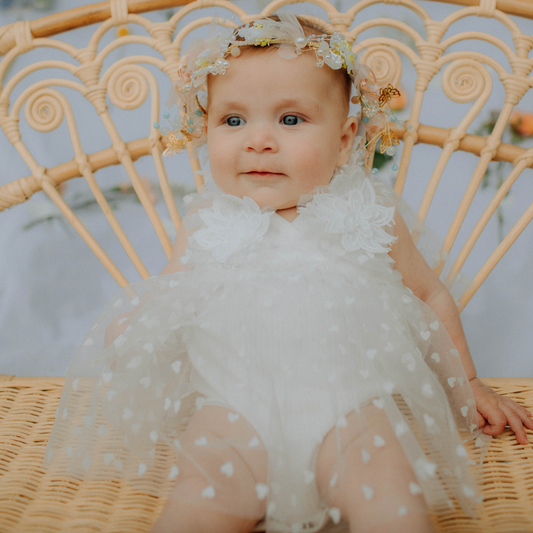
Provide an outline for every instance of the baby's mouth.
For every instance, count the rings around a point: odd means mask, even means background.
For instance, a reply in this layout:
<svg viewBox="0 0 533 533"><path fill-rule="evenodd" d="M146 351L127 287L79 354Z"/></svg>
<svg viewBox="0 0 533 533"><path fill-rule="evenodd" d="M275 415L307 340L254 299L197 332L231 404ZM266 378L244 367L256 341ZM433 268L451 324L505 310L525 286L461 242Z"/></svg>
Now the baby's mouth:
<svg viewBox="0 0 533 533"><path fill-rule="evenodd" d="M267 178L270 177L281 176L284 174L267 171L252 171L245 173L248 175L255 177Z"/></svg>

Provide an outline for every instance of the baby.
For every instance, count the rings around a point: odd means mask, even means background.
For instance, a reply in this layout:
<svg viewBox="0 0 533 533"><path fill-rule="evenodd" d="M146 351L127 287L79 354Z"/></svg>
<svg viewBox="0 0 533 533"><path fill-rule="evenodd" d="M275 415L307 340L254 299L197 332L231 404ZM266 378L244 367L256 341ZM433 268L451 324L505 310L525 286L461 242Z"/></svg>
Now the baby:
<svg viewBox="0 0 533 533"><path fill-rule="evenodd" d="M348 115L352 87L371 128L383 131L384 106L378 106L371 73L357 61L340 35L331 36L302 19L286 14L216 34L192 46L178 91L186 106L182 130L170 134L171 151L207 138L210 168L204 189L189 197L189 210L179 228L171 260L160 275L121 290L98 317L70 370L49 446L48 462L64 452L78 461L70 470L88 478L98 464L106 465L108 475L145 480L155 466L156 446L166 445L176 457L166 476L173 488L152 533L248 532L254 530L301 532L319 531L328 519L349 521L350 532L434 532L431 514L453 506L452 496L473 517L482 502L480 468L491 438L510 425L520 444L528 443L524 426L533 430L532 414L509 398L499 396L477 378L454 301L415 246L401 212L403 204L383 182L365 172L357 118ZM81 385L78 376L92 375L92 401L80 409L76 399ZM196 409L189 420L182 403L196 396ZM207 82L207 102L201 103L197 89ZM476 452L470 457L462 443L474 439ZM76 439L64 441L66 423Z"/></svg>

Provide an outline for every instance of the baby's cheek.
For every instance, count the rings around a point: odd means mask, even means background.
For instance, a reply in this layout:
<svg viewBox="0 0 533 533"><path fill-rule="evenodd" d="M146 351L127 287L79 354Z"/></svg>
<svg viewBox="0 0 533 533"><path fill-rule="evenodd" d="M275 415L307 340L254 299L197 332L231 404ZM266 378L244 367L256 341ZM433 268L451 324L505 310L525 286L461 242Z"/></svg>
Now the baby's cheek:
<svg viewBox="0 0 533 533"><path fill-rule="evenodd" d="M230 151L224 149L224 143L216 139L216 136L211 136L211 143L208 138L208 152L211 170L214 176L219 175L223 172L229 170L228 166L229 166L231 162Z"/></svg>
<svg viewBox="0 0 533 533"><path fill-rule="evenodd" d="M306 155L308 156L304 158L305 163L302 168L302 176L309 191L312 191L315 187L327 185L330 181L335 167L335 160L323 153L317 156L317 152Z"/></svg>

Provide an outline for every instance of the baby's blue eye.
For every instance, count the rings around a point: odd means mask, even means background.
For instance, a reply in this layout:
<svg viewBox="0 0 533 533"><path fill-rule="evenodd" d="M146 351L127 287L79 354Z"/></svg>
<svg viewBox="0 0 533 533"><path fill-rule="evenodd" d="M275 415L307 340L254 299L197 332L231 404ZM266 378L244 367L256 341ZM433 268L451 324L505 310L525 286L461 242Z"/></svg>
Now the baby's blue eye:
<svg viewBox="0 0 533 533"><path fill-rule="evenodd" d="M285 115L281 120L284 125L295 125L300 123L303 121L300 117L293 115Z"/></svg>
<svg viewBox="0 0 533 533"><path fill-rule="evenodd" d="M234 127L236 126L240 126L245 124L245 122L241 117L233 116L231 117L229 117L226 121L227 125Z"/></svg>

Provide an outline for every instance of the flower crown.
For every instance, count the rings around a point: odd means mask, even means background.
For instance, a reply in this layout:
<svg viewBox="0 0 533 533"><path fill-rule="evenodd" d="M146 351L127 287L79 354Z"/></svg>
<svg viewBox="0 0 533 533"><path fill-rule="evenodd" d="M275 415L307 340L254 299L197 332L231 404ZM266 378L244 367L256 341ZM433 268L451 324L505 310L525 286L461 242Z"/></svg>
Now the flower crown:
<svg viewBox="0 0 533 533"><path fill-rule="evenodd" d="M180 115L170 122L171 126L162 128L156 122L153 127L160 129L168 145L162 154L168 156L180 153L190 142L194 147L206 142L206 131L207 75L224 75L229 65L228 56L239 57L242 46L261 46L279 45L278 55L289 60L309 51L315 53L317 68L325 64L334 70L345 68L354 85L354 95L351 102L361 104L361 119L367 125L371 137L366 144L367 154L371 154L381 139L380 151L393 157L399 141L389 127L389 121L404 125L403 121L398 121L386 104L393 98L401 95L392 85L380 89L373 73L367 66L360 63L343 36L338 33L306 36L300 23L294 14L287 12L279 12L280 21L262 18L238 28L223 28L217 31L217 19L212 20L207 39L195 39L188 48L178 70L178 81L175 88L181 104ZM170 115L167 111L163 116L168 119Z"/></svg>

